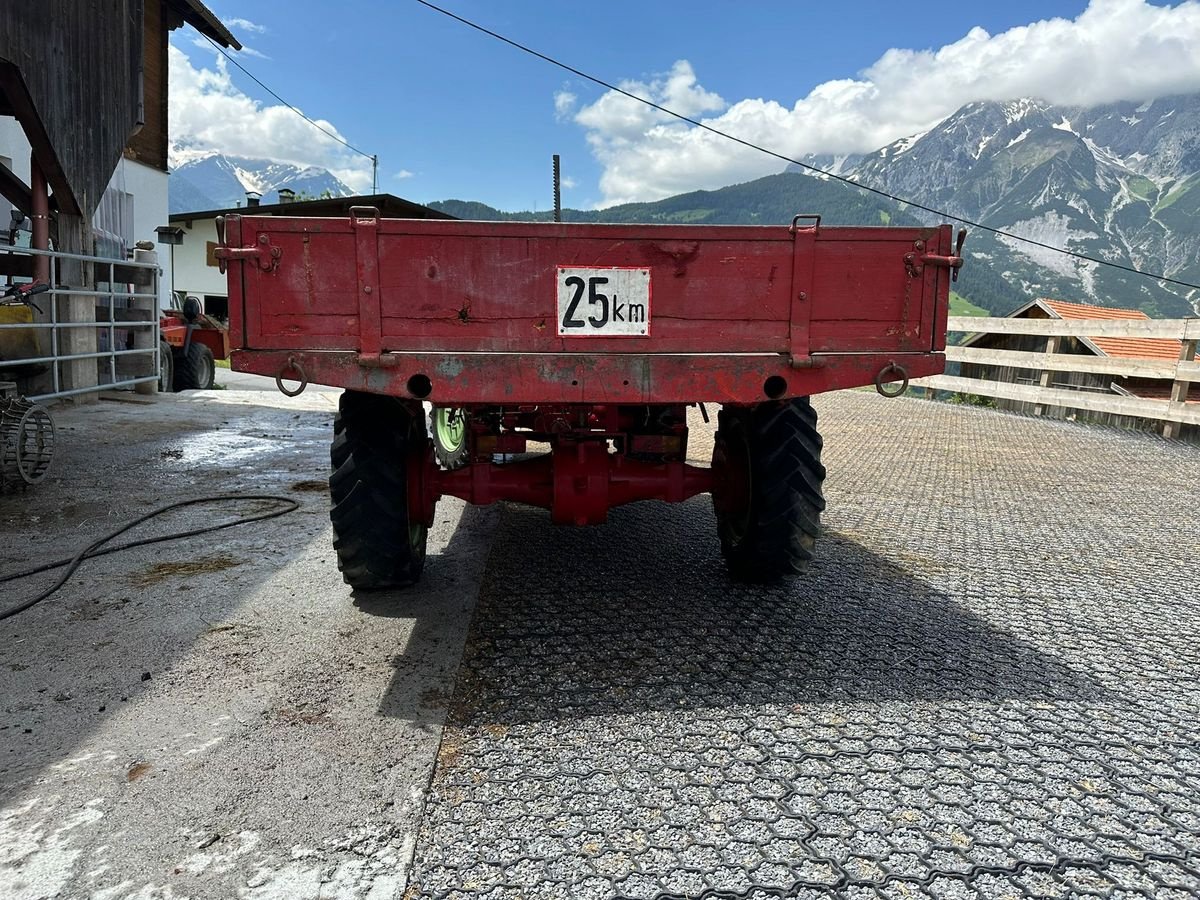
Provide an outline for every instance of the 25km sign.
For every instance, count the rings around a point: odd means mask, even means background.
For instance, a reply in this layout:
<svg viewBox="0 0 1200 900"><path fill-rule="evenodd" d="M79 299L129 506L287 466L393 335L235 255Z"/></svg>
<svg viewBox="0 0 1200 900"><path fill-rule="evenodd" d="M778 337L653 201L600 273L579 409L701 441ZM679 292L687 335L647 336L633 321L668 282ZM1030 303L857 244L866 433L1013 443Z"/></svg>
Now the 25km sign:
<svg viewBox="0 0 1200 900"><path fill-rule="evenodd" d="M649 336L651 285L649 268L601 268L559 267L557 281L557 332L559 336L589 337L594 336Z"/></svg>

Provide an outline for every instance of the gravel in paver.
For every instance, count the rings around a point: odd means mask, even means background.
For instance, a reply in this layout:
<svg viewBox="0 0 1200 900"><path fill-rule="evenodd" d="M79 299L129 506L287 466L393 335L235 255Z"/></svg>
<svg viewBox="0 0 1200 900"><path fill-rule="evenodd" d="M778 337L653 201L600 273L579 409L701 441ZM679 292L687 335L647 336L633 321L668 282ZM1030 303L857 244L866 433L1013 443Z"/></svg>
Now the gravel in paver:
<svg viewBox="0 0 1200 900"><path fill-rule="evenodd" d="M554 528L544 513L510 506L499 525L426 810L408 894L433 897L1085 897L1190 897L1200 893L1200 612L1195 596L1195 561L1200 555L1200 450L1150 437L915 400L885 401L865 393L842 393L819 402L829 470L827 531L808 576L769 590L732 584L719 561L710 501L622 508L599 529Z"/></svg>

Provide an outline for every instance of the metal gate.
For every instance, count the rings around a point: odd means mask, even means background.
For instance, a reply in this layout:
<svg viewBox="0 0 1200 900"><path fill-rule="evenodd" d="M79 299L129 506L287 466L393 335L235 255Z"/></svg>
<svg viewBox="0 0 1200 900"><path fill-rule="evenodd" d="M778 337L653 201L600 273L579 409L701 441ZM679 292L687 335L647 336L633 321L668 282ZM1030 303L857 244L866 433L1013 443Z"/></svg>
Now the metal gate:
<svg viewBox="0 0 1200 900"><path fill-rule="evenodd" d="M158 283L160 272L156 261L120 260L87 255L0 245L0 272L6 285L44 279L52 288L33 298L40 310L21 304L0 305L0 369L26 381L30 400L41 401L159 382Z"/></svg>

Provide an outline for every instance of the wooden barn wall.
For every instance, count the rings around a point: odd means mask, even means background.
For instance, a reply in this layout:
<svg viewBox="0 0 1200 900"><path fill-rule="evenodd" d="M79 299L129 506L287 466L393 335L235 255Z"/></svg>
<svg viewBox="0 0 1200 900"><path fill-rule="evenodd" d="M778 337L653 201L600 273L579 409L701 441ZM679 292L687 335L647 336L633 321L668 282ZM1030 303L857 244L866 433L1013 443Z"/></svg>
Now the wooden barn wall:
<svg viewBox="0 0 1200 900"><path fill-rule="evenodd" d="M54 159L42 161L60 205L69 210L74 203L85 217L91 217L133 131L142 121L143 0L6 0L0 4L0 70L10 94L25 89L37 120L29 136L36 150L45 141L52 148ZM17 114L19 102L10 96Z"/></svg>
<svg viewBox="0 0 1200 900"><path fill-rule="evenodd" d="M164 18L164 0L143 0L145 7L143 92L144 96L144 125L129 142L128 154L131 158L165 172L168 167L168 28Z"/></svg>

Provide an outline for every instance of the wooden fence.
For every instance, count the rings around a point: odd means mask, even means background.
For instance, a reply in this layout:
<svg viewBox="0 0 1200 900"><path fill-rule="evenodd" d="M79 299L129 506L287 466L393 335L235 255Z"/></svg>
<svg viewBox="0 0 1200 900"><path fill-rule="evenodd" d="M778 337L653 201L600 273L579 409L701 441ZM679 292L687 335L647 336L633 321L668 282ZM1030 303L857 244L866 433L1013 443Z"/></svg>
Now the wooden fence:
<svg viewBox="0 0 1200 900"><path fill-rule="evenodd" d="M1200 319L1076 320L980 317L949 317L949 332L1046 336L1048 352L1031 352L951 345L946 350L947 361L972 365L1010 367L1040 373L1037 385L945 375L916 379L911 384L930 389L1050 406L1160 421L1166 437L1177 438L1183 425L1200 426L1200 404L1185 403L1189 384L1200 382L1200 362L1195 361L1200 332ZM1053 352L1063 337L1173 338L1183 342L1179 360L1117 358ZM1171 382L1170 399L1162 400L1050 387L1052 373L1083 373L1131 378L1159 379Z"/></svg>

